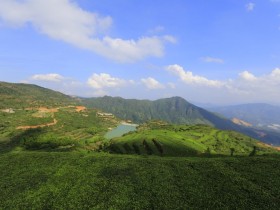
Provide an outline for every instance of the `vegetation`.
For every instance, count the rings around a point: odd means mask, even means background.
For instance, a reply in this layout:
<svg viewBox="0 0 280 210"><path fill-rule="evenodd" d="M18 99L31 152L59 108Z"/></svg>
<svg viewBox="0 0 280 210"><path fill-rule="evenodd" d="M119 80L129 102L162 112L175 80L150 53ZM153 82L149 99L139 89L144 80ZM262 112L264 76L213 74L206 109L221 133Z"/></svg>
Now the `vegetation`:
<svg viewBox="0 0 280 210"><path fill-rule="evenodd" d="M114 127L118 124L118 120L115 118L100 118L97 114L98 111L93 109L86 109L82 111L77 111L76 107L69 106L57 109L45 109L35 108L31 110L15 110L15 113L10 113L0 112L0 147L2 144L1 151L6 149L10 150L16 147L21 147L24 149L32 150L37 149L48 149L70 150L77 149L96 150L103 144L104 136L109 127Z"/></svg>
<svg viewBox="0 0 280 210"><path fill-rule="evenodd" d="M66 105L73 105L77 104L78 100L71 97L58 92L41 87L36 85L24 84L17 84L2 82L0 82L0 109L14 108L19 108L38 107L42 106L46 107L50 106L55 107Z"/></svg>
<svg viewBox="0 0 280 210"><path fill-rule="evenodd" d="M175 125L163 124L160 122L154 121L140 126L136 132L131 132L121 137L113 139L107 149L111 152L125 154L140 154L172 156L196 156L223 155L230 156L237 155L248 156L254 147L258 149L257 154L274 153L277 151L270 147L260 143L256 140L249 137L233 131L224 131L216 129L210 126L202 125Z"/></svg>
<svg viewBox="0 0 280 210"><path fill-rule="evenodd" d="M39 152L22 152L20 153L9 153L0 155L0 197L6 199L0 199L0 209L106 209L271 209L279 209L280 189L280 156L231 158L171 158L111 155L99 153L95 154Z"/></svg>

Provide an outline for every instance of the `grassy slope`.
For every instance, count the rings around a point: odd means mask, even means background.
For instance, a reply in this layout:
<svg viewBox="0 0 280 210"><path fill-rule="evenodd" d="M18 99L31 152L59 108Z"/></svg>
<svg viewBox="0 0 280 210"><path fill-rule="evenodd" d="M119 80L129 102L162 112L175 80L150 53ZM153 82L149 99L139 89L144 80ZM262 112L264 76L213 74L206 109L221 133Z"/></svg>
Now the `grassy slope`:
<svg viewBox="0 0 280 210"><path fill-rule="evenodd" d="M41 87L36 85L13 83L0 82L0 109L13 108L22 108L31 107L48 106L55 107L65 105L72 105L77 104L77 100L71 97L55 91Z"/></svg>
<svg viewBox="0 0 280 210"><path fill-rule="evenodd" d="M254 146L258 146L258 153L277 152L267 147L258 144L258 141L246 136L233 131L222 131L209 126L201 125L169 125L155 126L151 124L149 125L140 127L137 132L133 132L118 138L113 139L111 144L108 149L114 153L131 154L139 153L142 154L149 154L161 155L158 143L163 151L163 155L168 156L194 156L206 154L210 149L210 153L214 155L220 154L221 155L229 155L232 147L234 150L234 154L248 156L252 150ZM148 146L144 143L144 139L148 145Z"/></svg>
<svg viewBox="0 0 280 210"><path fill-rule="evenodd" d="M32 110L15 110L15 113L6 113L0 112L0 150L4 150L6 149L11 150L18 146L28 149L56 149L60 147L73 146L86 148L90 150L96 148L95 142L104 140L103 136L107 132L109 127L113 127L118 124L118 120L114 118L112 119L107 119L99 118L96 113L96 110L88 109L81 112L76 111L75 107L58 108L57 112L51 113L40 112L36 109ZM55 118L58 123L52 126L28 130L21 130L15 129L19 126L38 125L53 122ZM45 117L35 117L43 113Z"/></svg>
<svg viewBox="0 0 280 210"><path fill-rule="evenodd" d="M0 209L271 209L279 209L280 189L280 157L209 158L170 158L131 156L96 154L66 153L25 152L21 153L9 153L0 155L0 197L6 199L0 199Z"/></svg>

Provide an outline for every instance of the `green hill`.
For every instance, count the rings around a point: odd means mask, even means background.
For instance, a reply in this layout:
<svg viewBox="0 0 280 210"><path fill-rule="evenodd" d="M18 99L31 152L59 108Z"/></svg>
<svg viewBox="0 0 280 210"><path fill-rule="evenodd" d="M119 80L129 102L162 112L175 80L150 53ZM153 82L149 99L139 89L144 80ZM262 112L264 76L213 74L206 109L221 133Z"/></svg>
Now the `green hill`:
<svg viewBox="0 0 280 210"><path fill-rule="evenodd" d="M18 150L23 149L32 150L41 149L48 150L52 149L59 150L73 150L80 148L90 150L96 150L104 144L104 135L110 127L114 127L119 124L119 120L113 116L107 118L98 115L99 110L95 109L87 109L81 106L77 106L78 100L71 97L55 91L34 85L26 84L17 84L0 82L0 151Z"/></svg>
<svg viewBox="0 0 280 210"><path fill-rule="evenodd" d="M18 108L37 107L42 106L47 107L45 106L55 107L65 105L73 105L77 104L77 100L71 97L56 91L55 91L35 85L28 84L12 83L0 82L0 109L14 108Z"/></svg>
<svg viewBox="0 0 280 210"><path fill-rule="evenodd" d="M121 137L112 139L110 145L107 149L113 153L128 154L133 154L169 156L195 156L228 155L239 155L248 156L256 146L258 154L269 153L274 153L278 151L256 140L249 137L233 131L224 131L205 125L170 125L157 122L150 122L149 124L145 124L139 127L137 131L129 133Z"/></svg>

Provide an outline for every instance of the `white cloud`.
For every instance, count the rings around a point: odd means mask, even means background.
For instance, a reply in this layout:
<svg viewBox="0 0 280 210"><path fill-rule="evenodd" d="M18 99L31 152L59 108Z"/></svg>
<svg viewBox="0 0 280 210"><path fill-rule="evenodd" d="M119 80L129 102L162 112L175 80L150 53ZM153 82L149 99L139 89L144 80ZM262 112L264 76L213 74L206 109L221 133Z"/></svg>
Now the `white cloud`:
<svg viewBox="0 0 280 210"><path fill-rule="evenodd" d="M29 24L36 28L40 33L44 34L53 39L66 42L80 48L89 50L108 58L121 62L133 62L150 56L159 57L163 56L164 52L164 46L166 42L174 43L175 39L171 36L164 36L160 37L156 36L148 37L141 37L137 39L126 40L119 38L113 38L109 36L99 37L109 30L112 23L112 18L108 16L103 17L96 13L86 11L79 7L74 1L66 0L20 0L0 0L0 17L8 26L23 26Z"/></svg>
<svg viewBox="0 0 280 210"><path fill-rule="evenodd" d="M120 87L125 86L128 82L122 79L113 77L111 75L104 73L98 74L94 73L88 80L87 83L89 86L95 89L113 88L117 88Z"/></svg>
<svg viewBox="0 0 280 210"><path fill-rule="evenodd" d="M200 59L204 62L211 63L220 63L220 64L224 63L224 60L219 58L215 58L207 56L208 57L203 57Z"/></svg>
<svg viewBox="0 0 280 210"><path fill-rule="evenodd" d="M145 78L141 79L141 82L149 89L163 89L164 87L164 85L163 85L159 82L153 78L151 77L147 77L149 78Z"/></svg>
<svg viewBox="0 0 280 210"><path fill-rule="evenodd" d="M55 73L50 73L52 74L38 74L34 75L29 79L36 81L40 81L55 82L60 82L65 79L64 77L60 75Z"/></svg>
<svg viewBox="0 0 280 210"><path fill-rule="evenodd" d="M197 101L206 100L203 102L211 102L215 99L215 102L224 103L249 103L253 102L280 103L280 68L276 68L268 74L257 76L252 73L248 71L244 71L238 74L238 77L234 79L220 80L211 80L205 77L197 75L193 75L193 72L185 71L182 66L176 65L171 65L167 67L167 70L175 75L181 79L181 81L187 85L188 93L182 93L193 96L190 96L183 95L183 97L190 98ZM184 89L183 86L179 87L181 88L176 88L176 91L180 91ZM183 85L179 83L175 86L177 86Z"/></svg>
<svg viewBox="0 0 280 210"><path fill-rule="evenodd" d="M206 86L219 87L223 86L223 82L222 82L215 80L210 80L204 77L196 75L193 75L193 73L189 71L185 71L182 67L176 64L174 65L169 65L166 69L170 72L177 76L184 82L188 84L198 85L202 86Z"/></svg>
<svg viewBox="0 0 280 210"><path fill-rule="evenodd" d="M253 81L257 79L253 74L247 71L243 71L245 72L242 72L239 74L240 78L245 79L243 80Z"/></svg>
<svg viewBox="0 0 280 210"><path fill-rule="evenodd" d="M255 8L255 4L251 2L245 5L247 11L253 11Z"/></svg>

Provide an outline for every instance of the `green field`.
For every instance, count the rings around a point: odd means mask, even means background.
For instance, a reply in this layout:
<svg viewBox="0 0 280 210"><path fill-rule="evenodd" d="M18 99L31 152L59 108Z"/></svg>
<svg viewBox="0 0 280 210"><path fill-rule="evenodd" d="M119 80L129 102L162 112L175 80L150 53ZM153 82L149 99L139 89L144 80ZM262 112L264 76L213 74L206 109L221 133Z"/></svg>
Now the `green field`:
<svg viewBox="0 0 280 210"><path fill-rule="evenodd" d="M0 155L0 209L125 209L271 209L279 209L280 191L280 156L253 157L203 158L164 158L152 156L146 157L142 156L114 155L99 153L86 154L80 153L27 152L9 153Z"/></svg>
<svg viewBox="0 0 280 210"><path fill-rule="evenodd" d="M271 153L275 153L276 150L259 143L260 142L249 137L233 131L224 131L205 125L178 125L162 124L159 122L155 121L140 126L136 132L131 132L121 137L112 139L111 143L107 148L110 152L124 154L142 154L168 156L198 156L223 155L228 156L232 155L247 156L253 151L254 146L257 146L257 154Z"/></svg>

